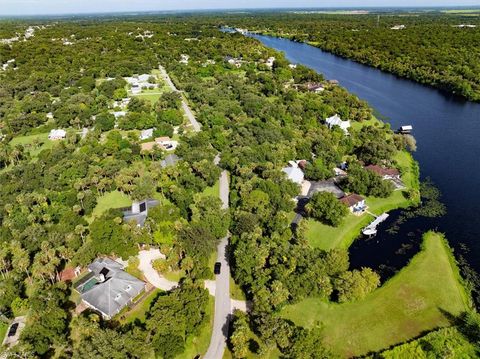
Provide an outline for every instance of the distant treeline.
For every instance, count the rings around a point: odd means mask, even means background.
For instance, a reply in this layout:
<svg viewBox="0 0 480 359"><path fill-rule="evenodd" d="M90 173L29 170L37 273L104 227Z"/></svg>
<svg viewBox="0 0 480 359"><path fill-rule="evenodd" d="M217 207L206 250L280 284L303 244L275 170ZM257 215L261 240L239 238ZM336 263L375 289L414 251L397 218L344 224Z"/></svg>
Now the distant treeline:
<svg viewBox="0 0 480 359"><path fill-rule="evenodd" d="M277 15L265 14L239 18L232 17L229 25L244 27L266 34L288 38L296 41L307 42L329 52L420 82L473 101L480 101L480 17L433 13L423 14L381 14L359 15L287 14ZM391 29L403 25L400 29Z"/></svg>

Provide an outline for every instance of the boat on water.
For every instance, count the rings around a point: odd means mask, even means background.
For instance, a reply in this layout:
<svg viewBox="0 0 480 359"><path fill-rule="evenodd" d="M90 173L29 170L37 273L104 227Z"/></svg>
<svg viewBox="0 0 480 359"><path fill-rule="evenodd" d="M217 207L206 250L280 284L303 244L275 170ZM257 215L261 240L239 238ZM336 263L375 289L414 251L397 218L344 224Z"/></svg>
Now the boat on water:
<svg viewBox="0 0 480 359"><path fill-rule="evenodd" d="M410 134L413 130L413 126L409 125L404 125L399 128L397 132L401 134Z"/></svg>

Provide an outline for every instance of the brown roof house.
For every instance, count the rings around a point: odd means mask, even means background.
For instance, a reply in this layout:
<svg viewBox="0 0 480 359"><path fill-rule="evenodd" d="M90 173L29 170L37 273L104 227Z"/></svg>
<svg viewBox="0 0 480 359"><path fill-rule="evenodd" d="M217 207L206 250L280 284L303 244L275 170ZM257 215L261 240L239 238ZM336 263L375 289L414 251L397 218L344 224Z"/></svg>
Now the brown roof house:
<svg viewBox="0 0 480 359"><path fill-rule="evenodd" d="M387 168L376 165L370 165L365 167L365 169L373 172L377 174L383 178L385 180L401 179L400 178L400 173L397 169L393 168Z"/></svg>
<svg viewBox="0 0 480 359"><path fill-rule="evenodd" d="M339 201L347 206L353 214L360 215L364 213L364 212L367 208L365 201L365 199L361 196L357 194L350 194L339 199Z"/></svg>

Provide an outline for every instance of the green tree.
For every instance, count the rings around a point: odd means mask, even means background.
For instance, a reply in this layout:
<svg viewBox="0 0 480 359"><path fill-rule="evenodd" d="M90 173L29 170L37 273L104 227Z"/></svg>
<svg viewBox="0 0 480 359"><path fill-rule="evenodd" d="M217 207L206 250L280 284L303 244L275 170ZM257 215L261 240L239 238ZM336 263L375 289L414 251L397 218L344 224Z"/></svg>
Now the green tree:
<svg viewBox="0 0 480 359"><path fill-rule="evenodd" d="M348 208L337 199L332 193L328 192L318 192L314 194L305 208L308 215L318 220L330 225L334 226L338 226L341 222L344 217L348 214Z"/></svg>

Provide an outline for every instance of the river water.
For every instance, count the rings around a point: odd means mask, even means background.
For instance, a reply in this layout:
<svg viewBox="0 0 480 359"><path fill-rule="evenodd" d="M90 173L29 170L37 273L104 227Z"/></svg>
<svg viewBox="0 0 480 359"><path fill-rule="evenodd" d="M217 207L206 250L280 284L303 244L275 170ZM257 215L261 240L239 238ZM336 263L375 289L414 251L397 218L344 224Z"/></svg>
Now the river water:
<svg viewBox="0 0 480 359"><path fill-rule="evenodd" d="M445 233L456 254L463 255L472 268L480 274L480 104L469 102L416 83L323 51L313 46L284 39L258 35L250 35L267 46L283 52L292 63L300 63L321 73L328 79L336 79L344 87L369 103L381 119L390 123L393 130L409 123L414 129L413 134L417 140L417 150L413 155L420 165L422 178L430 177L442 193L442 201L447 207L447 215L438 219L415 218L401 225L398 234L390 235L384 230L395 220L398 210L392 213L390 219L379 227L379 235L369 240L357 240L350 249L350 256L352 267L369 266L380 271L383 278L387 277L404 265L419 248L421 233L431 229L435 229Z"/></svg>

